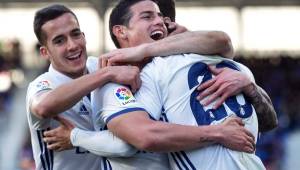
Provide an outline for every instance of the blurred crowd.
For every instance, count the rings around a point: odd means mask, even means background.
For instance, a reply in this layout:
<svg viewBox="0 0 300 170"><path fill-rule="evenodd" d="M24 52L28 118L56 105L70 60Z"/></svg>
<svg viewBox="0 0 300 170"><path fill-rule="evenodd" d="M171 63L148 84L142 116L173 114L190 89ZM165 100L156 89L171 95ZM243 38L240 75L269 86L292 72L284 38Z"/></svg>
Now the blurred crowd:
<svg viewBox="0 0 300 170"><path fill-rule="evenodd" d="M4 114L9 110L11 101L11 93L12 93L15 86L12 75L14 70L23 70L22 59L23 54L22 53L20 46L20 44L18 40L12 40L7 42L3 43L0 42L0 79L1 83L0 88L0 116L6 116L2 114Z"/></svg>
<svg viewBox="0 0 300 170"><path fill-rule="evenodd" d="M283 169L283 163L286 155L286 151L285 153L287 136L292 133L300 129L300 104L298 104L300 100L300 90L299 86L300 82L300 57L291 57L286 55L276 56L264 56L264 58L246 57L239 55L236 60L244 64L250 68L254 74L256 81L256 83L266 90L271 98L278 116L279 124L278 128L268 133L261 134L257 146L257 155L262 159L268 170L278 170ZM20 42L17 39L5 42L0 42L0 121L0 125L6 121L8 112L10 114L11 105L13 101L12 97L15 90L20 82L22 77L26 71L22 61L24 59ZM23 144L23 148L19 155L20 159L20 169L27 170L34 169L31 147L29 135ZM38 46L34 48L38 49ZM26 81L26 76L24 78Z"/></svg>

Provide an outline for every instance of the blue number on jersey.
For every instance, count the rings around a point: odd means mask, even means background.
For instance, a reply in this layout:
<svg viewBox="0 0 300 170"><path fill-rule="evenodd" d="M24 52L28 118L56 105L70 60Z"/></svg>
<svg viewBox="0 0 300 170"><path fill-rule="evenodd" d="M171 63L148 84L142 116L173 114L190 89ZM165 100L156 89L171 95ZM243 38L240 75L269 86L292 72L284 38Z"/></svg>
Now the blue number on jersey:
<svg viewBox="0 0 300 170"><path fill-rule="evenodd" d="M224 103L217 109L213 109L206 106L206 107L202 106L196 98L199 94L197 90L195 90L191 95L190 102L190 106L198 125L207 125L211 124L211 122L220 120L228 116L228 114L225 109L224 104ZM211 79L212 78L212 74L209 69L206 63L198 62L191 67L188 74L188 80L189 88L191 89L196 86L200 83L201 84ZM245 103L243 105L239 104L236 98L236 96L232 96L225 101L225 103L229 108L232 111L239 117L244 118L250 117L251 116L253 111L250 103L245 99ZM216 65L217 68L228 67L235 70L239 70L233 63L226 61L224 61Z"/></svg>

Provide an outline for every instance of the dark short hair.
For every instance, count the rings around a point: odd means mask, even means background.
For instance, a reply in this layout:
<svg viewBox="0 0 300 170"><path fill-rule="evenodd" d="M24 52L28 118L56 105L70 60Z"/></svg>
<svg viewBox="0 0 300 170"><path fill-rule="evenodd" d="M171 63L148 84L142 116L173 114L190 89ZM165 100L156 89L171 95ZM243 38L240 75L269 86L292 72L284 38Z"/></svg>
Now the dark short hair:
<svg viewBox="0 0 300 170"><path fill-rule="evenodd" d="M173 23L174 22L175 22L176 13L175 8L175 1L173 0L157 0L159 8L160 8L160 10L164 17L169 17Z"/></svg>
<svg viewBox="0 0 300 170"><path fill-rule="evenodd" d="M118 4L114 7L110 15L109 22L109 29L111 38L117 48L121 48L119 43L116 37L113 33L113 27L116 25L123 25L128 26L130 20L132 16L132 14L130 10L130 7L137 3L146 0L120 0ZM150 0L152 1L156 3L158 2L155 0Z"/></svg>
<svg viewBox="0 0 300 170"><path fill-rule="evenodd" d="M70 9L63 5L58 4L54 4L49 6L48 6L39 10L35 13L34 22L33 21L34 32L40 44L45 44L45 40L47 39L47 35L42 31L42 27L45 23L49 21L57 18L66 13L69 13L73 15L77 21L78 23L78 20L76 16Z"/></svg>

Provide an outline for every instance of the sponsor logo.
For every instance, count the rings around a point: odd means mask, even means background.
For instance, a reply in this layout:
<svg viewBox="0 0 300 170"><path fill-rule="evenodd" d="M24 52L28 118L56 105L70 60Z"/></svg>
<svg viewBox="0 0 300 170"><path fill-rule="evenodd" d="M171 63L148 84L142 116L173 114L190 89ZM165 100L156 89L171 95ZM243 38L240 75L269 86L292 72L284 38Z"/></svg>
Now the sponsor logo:
<svg viewBox="0 0 300 170"><path fill-rule="evenodd" d="M37 88L42 90L47 89L51 88L50 87L50 85L49 81L45 80L44 81L40 81L37 85Z"/></svg>
<svg viewBox="0 0 300 170"><path fill-rule="evenodd" d="M82 115L89 115L89 112L83 103L80 108L79 114Z"/></svg>
<svg viewBox="0 0 300 170"><path fill-rule="evenodd" d="M130 90L124 87L119 87L121 88L117 88L114 93L117 99L121 105L126 105L130 103L134 103L136 101Z"/></svg>

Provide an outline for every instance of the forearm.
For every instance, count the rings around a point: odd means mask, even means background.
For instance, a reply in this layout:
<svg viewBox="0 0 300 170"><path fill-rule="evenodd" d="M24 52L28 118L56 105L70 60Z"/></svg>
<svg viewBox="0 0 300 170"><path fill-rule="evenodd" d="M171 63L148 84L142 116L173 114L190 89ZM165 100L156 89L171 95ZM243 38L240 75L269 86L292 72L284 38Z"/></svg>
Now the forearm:
<svg viewBox="0 0 300 170"><path fill-rule="evenodd" d="M160 56L176 54L181 53L194 53L207 55L212 54L217 54L223 56L227 58L233 58L233 50L230 39L226 33L218 31L196 31L192 32L188 31L183 33L170 36L158 41L152 42L154 43L144 44L145 51L145 55L150 57L153 56ZM157 48L159 47L165 47L163 48Z"/></svg>
<svg viewBox="0 0 300 170"><path fill-rule="evenodd" d="M38 116L43 118L47 118L55 116L60 113L70 108L74 105L85 96L93 90L105 84L109 80L109 76L106 70L102 69L93 73L83 76L72 81L62 85L48 92L41 97L33 101L31 107L32 111Z"/></svg>
<svg viewBox="0 0 300 170"><path fill-rule="evenodd" d="M71 141L74 147L75 146L76 146L84 148L93 153L100 156L109 157L127 157L131 156L137 152L137 150L133 147L126 143L122 140L112 134L111 132L107 131L86 131L76 128L72 130L71 135Z"/></svg>
<svg viewBox="0 0 300 170"><path fill-rule="evenodd" d="M212 144L217 143L218 139L218 134L214 133L216 128L213 126L210 127L206 126L197 127L191 126L185 126L173 124L157 122L156 125L151 126L148 131L144 137L148 138L148 143L142 149L149 151L158 152L171 152L184 150L188 150L205 147Z"/></svg>
<svg viewBox="0 0 300 170"><path fill-rule="evenodd" d="M259 129L260 132L265 132L274 129L278 124L277 116L275 111L271 100L265 91L260 87L253 83L250 86L249 90L246 93L247 98L250 100L254 107L256 111L258 119Z"/></svg>
<svg viewBox="0 0 300 170"><path fill-rule="evenodd" d="M158 152L168 152L184 150L192 149L206 146L215 142L220 141L221 135L217 129L217 125L207 126L188 126L173 124L150 120L146 114L135 112L133 112L126 115L121 116L112 120L108 125L109 130L113 132L117 136L139 149L142 150Z"/></svg>

